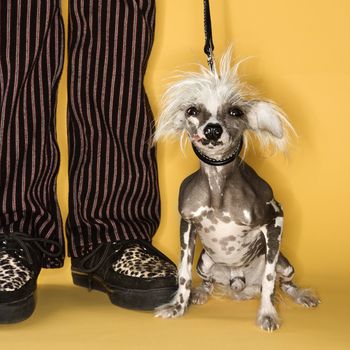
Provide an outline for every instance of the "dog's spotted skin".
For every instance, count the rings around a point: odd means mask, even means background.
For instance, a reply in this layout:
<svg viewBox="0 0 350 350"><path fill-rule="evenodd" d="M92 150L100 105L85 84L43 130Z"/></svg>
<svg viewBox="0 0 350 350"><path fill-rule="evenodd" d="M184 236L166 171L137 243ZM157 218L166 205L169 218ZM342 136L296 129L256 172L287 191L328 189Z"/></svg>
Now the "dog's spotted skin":
<svg viewBox="0 0 350 350"><path fill-rule="evenodd" d="M174 297L169 303L159 307L156 310L156 317L160 316L168 318L171 317L177 317L183 315L188 304L188 301L190 297L192 280L191 273L194 255L195 241L195 230L194 225L187 221L181 219L180 231L181 229L181 260L178 275L179 275L178 282L179 287Z"/></svg>
<svg viewBox="0 0 350 350"><path fill-rule="evenodd" d="M282 111L273 103L249 97L249 92L245 91L237 75L237 66L230 68L230 51L221 60L220 71L210 71L203 68L199 74L191 74L170 87L165 96L165 107L159 119L155 140L172 135L180 135L187 134L201 161L199 170L184 180L181 186L179 200L179 208L182 219L181 230L181 262L179 270L179 290L171 302L158 308L155 315L165 317L176 317L182 315L190 300L191 270L196 233L200 238L203 246L203 250L196 269L203 280L202 285L193 291L191 301L200 304L204 303L212 292L214 283L224 286L229 295L237 299L249 299L261 294L261 302L257 317L257 324L265 330L272 331L278 329L280 323L274 304L276 278L279 280L282 290L292 297L297 303L311 307L317 306L319 301L311 292L297 288L292 281L294 269L280 251L281 238L283 227L283 210L274 198L271 187L247 164L240 158L235 156L238 147L248 132L253 133L264 147L270 144L282 151L287 143L286 129L292 128ZM234 160L222 166L217 164L228 159Z"/></svg>
<svg viewBox="0 0 350 350"><path fill-rule="evenodd" d="M21 263L19 259L3 251L0 251L0 292L11 292L19 289L23 286L33 277L33 273Z"/></svg>
<svg viewBox="0 0 350 350"><path fill-rule="evenodd" d="M176 277L177 273L176 269L173 265L166 261L162 260L159 257L149 254L140 246L136 244L131 247L126 248L118 262L112 265L114 271L120 274L125 275L130 277L143 278L158 278L172 276Z"/></svg>
<svg viewBox="0 0 350 350"><path fill-rule="evenodd" d="M230 295L238 300L250 299L261 295L261 302L256 321L264 330L271 331L279 329L280 323L274 304L275 284L277 276L280 281L281 288L297 302L312 307L320 303L312 294L295 286L291 281L294 275L294 269L280 251L281 234L283 227L283 212L281 207L274 199L270 188L243 160L237 160L235 176L231 175L233 163L224 169L210 168L202 163L202 169L185 180L180 191L180 197L182 221L181 228L181 262L179 270L179 290L170 303L157 309L156 315L164 317L177 317L182 315L189 303L204 304L214 288L214 283L229 287L232 291ZM197 265L197 271L203 279L202 285L190 293L191 273L195 234L199 235L203 245L203 250ZM249 177L250 183L244 182ZM209 178L204 178L203 173Z"/></svg>

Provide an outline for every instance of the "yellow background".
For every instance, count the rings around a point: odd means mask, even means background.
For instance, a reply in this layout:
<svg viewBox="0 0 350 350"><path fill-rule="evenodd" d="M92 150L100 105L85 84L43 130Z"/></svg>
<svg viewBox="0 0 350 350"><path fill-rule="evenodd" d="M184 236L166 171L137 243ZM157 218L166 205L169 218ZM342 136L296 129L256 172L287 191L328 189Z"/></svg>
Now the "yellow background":
<svg viewBox="0 0 350 350"><path fill-rule="evenodd" d="M297 270L296 280L302 285L314 288L322 298L323 304L316 310L305 310L284 298L279 304L279 312L284 322L280 330L272 334L264 333L254 325L258 301L238 302L213 298L204 306L193 306L183 318L172 320L153 319L152 313L130 311L111 306L106 296L97 292L89 293L71 284L68 259L64 269L43 271L39 281L39 301L36 312L29 320L17 325L0 326L0 345L6 345L6 349L162 349L234 349L350 349L350 266L349 261L350 175L350 0L211 0L211 7L216 57L220 56L227 46L234 42L234 57L238 59L253 56L241 66L241 75L261 91L263 96L274 100L286 111L299 136L293 143L287 160L283 156L265 157L250 150L246 160L273 186L276 197L284 206L286 221L282 248ZM206 63L203 52L202 0L158 0L155 42L146 79L146 86L155 116L159 111L161 94L175 69L189 70L193 68L190 63ZM183 156L177 143L161 143L158 148L159 171L162 201L162 222L154 243L174 260L178 262L179 244L177 202L178 187L183 179L198 167L198 162L189 148ZM58 194L64 221L67 214L68 181L67 172L66 109L66 68L61 80L57 118L59 143L61 152L61 166L58 181ZM63 17L67 25L67 0L62 0Z"/></svg>

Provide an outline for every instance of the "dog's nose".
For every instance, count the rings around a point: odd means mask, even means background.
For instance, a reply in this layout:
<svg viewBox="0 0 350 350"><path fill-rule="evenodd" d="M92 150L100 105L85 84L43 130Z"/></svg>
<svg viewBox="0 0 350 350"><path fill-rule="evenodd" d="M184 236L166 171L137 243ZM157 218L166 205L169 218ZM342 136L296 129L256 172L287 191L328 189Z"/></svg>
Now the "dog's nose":
<svg viewBox="0 0 350 350"><path fill-rule="evenodd" d="M204 134L208 140L215 141L217 141L221 136L223 132L223 131L222 127L218 124L208 124L204 129Z"/></svg>

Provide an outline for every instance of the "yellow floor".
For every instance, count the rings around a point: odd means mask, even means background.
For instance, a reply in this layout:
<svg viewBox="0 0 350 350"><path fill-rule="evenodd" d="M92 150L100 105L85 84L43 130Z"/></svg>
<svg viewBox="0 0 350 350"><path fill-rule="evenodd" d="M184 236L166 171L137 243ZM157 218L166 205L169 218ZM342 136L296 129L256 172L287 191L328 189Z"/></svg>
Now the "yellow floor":
<svg viewBox="0 0 350 350"><path fill-rule="evenodd" d="M281 329L271 334L258 329L254 323L258 302L254 301L237 302L225 299L213 298L204 306L192 306L184 317L173 320L166 320L154 318L152 313L131 311L116 307L110 304L106 295L99 292L89 292L71 284L69 266L67 259L65 268L58 270L43 270L40 277L38 292L38 304L35 312L30 319L19 324L0 326L0 349L12 350L23 349L136 349L204 349L222 350L227 349L332 349L350 349L350 324L349 320L350 308L350 286L343 287L340 279L323 276L322 281L315 277L302 284L316 288L323 301L318 309L309 310L294 304L285 298L279 302L279 312L283 322Z"/></svg>

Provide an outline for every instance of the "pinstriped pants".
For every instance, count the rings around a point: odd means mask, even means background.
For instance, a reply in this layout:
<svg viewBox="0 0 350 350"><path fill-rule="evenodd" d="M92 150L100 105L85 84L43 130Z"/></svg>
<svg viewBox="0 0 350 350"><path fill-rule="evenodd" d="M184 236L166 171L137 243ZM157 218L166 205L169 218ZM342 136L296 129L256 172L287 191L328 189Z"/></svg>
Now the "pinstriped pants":
<svg viewBox="0 0 350 350"><path fill-rule="evenodd" d="M153 117L143 85L143 80L153 41L155 14L155 0L69 0L68 52L68 135L69 165L69 214L65 225L67 235L69 255L77 257L84 255L94 249L99 243L132 239L151 239L159 225L160 205L155 151L149 144L153 129L152 125ZM63 65L64 41L64 31L59 0L0 0L0 106L1 110L0 131L0 230L4 232L18 231L64 243L62 220L56 194L56 180L59 167L60 155L56 139L56 115L57 89ZM44 257L43 267L60 267L63 263L63 256L56 259Z"/></svg>

